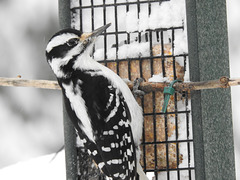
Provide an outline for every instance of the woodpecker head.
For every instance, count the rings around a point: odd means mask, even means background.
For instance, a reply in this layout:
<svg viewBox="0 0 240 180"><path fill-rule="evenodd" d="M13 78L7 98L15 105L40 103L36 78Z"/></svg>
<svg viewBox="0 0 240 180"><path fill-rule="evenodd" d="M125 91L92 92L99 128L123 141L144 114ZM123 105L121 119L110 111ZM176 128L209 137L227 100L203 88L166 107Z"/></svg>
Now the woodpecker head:
<svg viewBox="0 0 240 180"><path fill-rule="evenodd" d="M60 72L62 68L63 67L67 65L71 60L72 65L77 58L77 57L85 54L86 55L90 55L94 43L97 37L112 24L110 23L97 29L90 33L83 33L77 30L71 29L64 29L56 33L50 40L46 48L46 57L48 62L56 75L63 76L62 72Z"/></svg>

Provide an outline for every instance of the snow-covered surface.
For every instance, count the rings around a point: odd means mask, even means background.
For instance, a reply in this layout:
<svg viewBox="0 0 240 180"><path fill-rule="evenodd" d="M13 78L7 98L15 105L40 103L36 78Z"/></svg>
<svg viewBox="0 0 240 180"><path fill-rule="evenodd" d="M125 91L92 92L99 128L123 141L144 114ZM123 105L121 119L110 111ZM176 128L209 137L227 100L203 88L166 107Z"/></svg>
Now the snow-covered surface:
<svg viewBox="0 0 240 180"><path fill-rule="evenodd" d="M0 87L0 106L1 110L0 117L0 168L21 161L34 157L54 152L63 145L63 135L62 110L61 92L57 91L29 88ZM59 29L57 20L58 16L57 7L57 1L41 0L22 0L20 1L10 0L0 1L0 22L1 26L0 41L0 77L10 77L14 78L20 75L24 78L29 79L55 79L46 61L44 52L47 42L52 34Z"/></svg>
<svg viewBox="0 0 240 180"><path fill-rule="evenodd" d="M134 58L141 56L139 57L146 57L150 56L149 47L149 42L137 43L139 42L134 42L130 44L123 44L123 45L119 47L118 52L116 52L116 48L109 48L107 51L107 55L108 59L116 59L116 54L117 54L119 59ZM99 49L98 48L94 54L95 61L96 60L103 60L104 58L104 49L102 48Z"/></svg>
<svg viewBox="0 0 240 180"><path fill-rule="evenodd" d="M160 5L159 2L151 3L151 13L149 16L149 9L146 3L140 5L141 10L138 15L137 5L129 6L129 11L126 11L126 6L119 6L117 10L118 14L118 28L126 30L128 32L140 31L144 31L147 29L168 28L182 26L183 22L183 18L185 17L185 0L172 0L168 2L164 2ZM91 31L92 29L91 23L87 23L91 21L91 8L84 10L86 14L83 14L83 18L86 23L84 23L83 27L85 31ZM112 8L107 8L106 13L108 20L107 22L111 22L115 22L115 14L113 6ZM94 18L94 24L97 28L99 22L100 26L103 21L103 14L98 14L95 10L96 15ZM79 7L79 2L76 0L71 1L71 7ZM82 2L82 6L91 6L91 0L86 0ZM99 5L103 1L94 1L94 5ZM101 8L96 8L96 10L103 12L103 7ZM114 1L105 1L109 4L114 4ZM75 19L74 18L74 22L79 22L79 19ZM127 1L117 1L117 3L122 3ZM115 24L113 23L112 28L115 29ZM78 23L77 27L75 24L75 27L79 28ZM130 2L136 2L135 0ZM79 16L74 17L79 18Z"/></svg>
<svg viewBox="0 0 240 180"><path fill-rule="evenodd" d="M117 8L117 16L118 14L117 23L117 27L118 31L126 31L130 33L131 37L130 41L135 41L136 37L133 32L139 31L140 32L144 32L148 29L152 29L177 27L186 26L185 7L185 0L173 0L169 1L163 2L160 5L159 2L151 3L151 12L149 16L149 11L148 4L144 3L140 5L140 11L138 15L138 9L136 5L129 6L129 10L126 12L126 6L122 5ZM143 57L147 57L150 55L149 48L149 43L141 39L141 43L133 42L129 44L120 44L118 52L116 48L109 46L107 49L107 59L113 60L117 58L119 59L132 58ZM186 28L182 29L175 30L175 35L174 44L175 48L173 53L176 55L180 54L187 53L187 37ZM83 31L88 32L92 31L92 13L91 8L87 8L82 10L82 19L84 20L82 23ZM115 21L115 10L113 6L111 6L106 8L106 23L113 23L107 30L107 32L111 32L115 31L116 26ZM94 10L93 24L95 29L96 28L103 25L103 7L99 7ZM97 60L101 60L104 59L104 51L102 41L98 41L96 45L96 51L93 57ZM76 14L72 15L72 27L79 29L80 27L80 21L79 10L76 10ZM168 43L169 37L171 40L171 31L166 31L168 32L164 32L164 41ZM112 45L115 44L115 38L110 36L108 38L108 44ZM75 0L71 2L71 7L78 7L80 2ZM127 37L119 35L117 40L122 43ZM91 6L91 0L87 0L81 5L86 6ZM121 1L117 1L117 3L127 2L123 0ZM106 1L110 4L112 2ZM101 4L100 2L97 4Z"/></svg>
<svg viewBox="0 0 240 180"><path fill-rule="evenodd" d="M148 78L148 82L169 82L169 78L167 77L163 77L163 75L161 72L160 74L154 75L149 79Z"/></svg>
<svg viewBox="0 0 240 180"><path fill-rule="evenodd" d="M66 178L65 163L65 156L64 151L60 151L54 159L55 154L52 154L43 156L26 161L15 164L1 169L0 174L0 179L3 180L65 180Z"/></svg>

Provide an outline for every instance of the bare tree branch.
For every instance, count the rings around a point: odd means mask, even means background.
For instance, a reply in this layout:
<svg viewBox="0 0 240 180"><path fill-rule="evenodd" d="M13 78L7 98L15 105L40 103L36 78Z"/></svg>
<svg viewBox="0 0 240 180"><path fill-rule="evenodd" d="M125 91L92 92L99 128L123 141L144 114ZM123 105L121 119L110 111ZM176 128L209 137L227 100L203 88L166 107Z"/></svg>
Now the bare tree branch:
<svg viewBox="0 0 240 180"><path fill-rule="evenodd" d="M6 78L0 77L0 86L7 86L24 87L32 87L36 88L51 89L59 89L60 91L60 88L57 82L58 81L41 80L30 80L15 78Z"/></svg>
<svg viewBox="0 0 240 180"><path fill-rule="evenodd" d="M221 77L220 79L207 81L197 82L185 82L181 83L179 82L175 83L173 87L178 91L189 91L206 89L223 88L227 88L231 86L233 86L240 85L240 79L230 79L226 77ZM58 81L40 80L30 80L15 78L6 78L0 77L0 86L4 86L25 87L30 87L48 89L55 89L60 90L60 88L57 82ZM142 82L139 88L141 90L142 90L147 93L154 91L163 91L164 87L168 86L169 83L165 82ZM127 82L128 85L131 90L133 87L133 82Z"/></svg>

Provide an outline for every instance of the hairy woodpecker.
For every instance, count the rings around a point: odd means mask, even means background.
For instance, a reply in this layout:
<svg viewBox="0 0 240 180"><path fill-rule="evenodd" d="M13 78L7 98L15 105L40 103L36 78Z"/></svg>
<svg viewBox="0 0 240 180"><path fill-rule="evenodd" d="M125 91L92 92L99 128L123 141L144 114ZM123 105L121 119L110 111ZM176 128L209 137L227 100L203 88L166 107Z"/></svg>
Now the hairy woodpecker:
<svg viewBox="0 0 240 180"><path fill-rule="evenodd" d="M105 175L115 180L129 180L138 179L135 177L140 177L140 179L146 179L146 175L143 172L139 163L140 153L139 146L142 133L142 127L143 121L142 110L136 101L126 83L116 74L106 67L94 60L91 56L94 43L98 36L112 24L107 24L90 33L85 33L72 29L64 29L55 34L50 40L46 48L46 54L47 60L57 78L58 82L61 87L67 112L75 128L87 151Z"/></svg>

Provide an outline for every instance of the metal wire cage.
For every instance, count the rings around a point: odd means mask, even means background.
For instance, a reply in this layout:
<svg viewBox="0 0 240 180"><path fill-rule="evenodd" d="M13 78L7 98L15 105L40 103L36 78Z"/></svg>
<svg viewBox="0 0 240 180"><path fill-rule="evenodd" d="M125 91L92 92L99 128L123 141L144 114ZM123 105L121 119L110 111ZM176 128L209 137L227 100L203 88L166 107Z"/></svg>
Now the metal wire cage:
<svg viewBox="0 0 240 180"><path fill-rule="evenodd" d="M185 4L184 0L174 0L170 1L164 0L101 0L97 1L89 0L72 0L70 5L71 17L71 27L85 32L89 32L101 26L111 22L112 26L104 34L100 36L95 46L93 55L95 59L106 66L111 69L124 79L132 81L139 77L143 78L147 81L171 81L177 79L184 81L188 80L188 62L187 45L185 22L185 15L181 13L184 12ZM151 92L142 98L138 98L137 101L142 107L144 115L144 125L141 149L142 149L141 160L141 164L144 170L149 176L153 176L157 179L164 179L168 180L173 179L194 179L194 168L193 145L192 124L190 106L190 98L187 92L178 92L170 99L166 114L161 112L164 99L164 92Z"/></svg>

